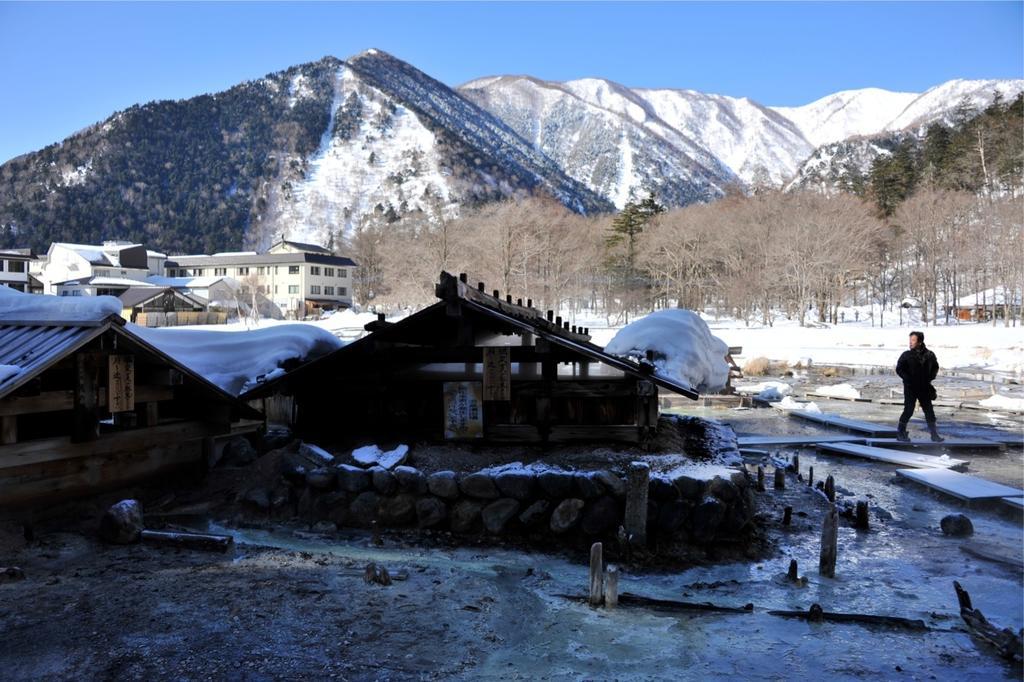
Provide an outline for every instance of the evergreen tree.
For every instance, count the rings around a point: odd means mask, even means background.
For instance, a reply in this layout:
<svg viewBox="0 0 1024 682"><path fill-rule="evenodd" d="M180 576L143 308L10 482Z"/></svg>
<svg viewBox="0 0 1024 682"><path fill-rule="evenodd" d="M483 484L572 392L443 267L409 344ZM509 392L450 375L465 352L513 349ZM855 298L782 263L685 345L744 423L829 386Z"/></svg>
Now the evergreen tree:
<svg viewBox="0 0 1024 682"><path fill-rule="evenodd" d="M607 260L613 285L613 293L621 300L623 311L630 312L635 306L638 294L646 287L645 280L636 265L636 250L638 237L653 217L665 211L665 207L658 203L652 190L647 197L638 203L628 202L612 221L609 233L606 237L605 244L608 255Z"/></svg>

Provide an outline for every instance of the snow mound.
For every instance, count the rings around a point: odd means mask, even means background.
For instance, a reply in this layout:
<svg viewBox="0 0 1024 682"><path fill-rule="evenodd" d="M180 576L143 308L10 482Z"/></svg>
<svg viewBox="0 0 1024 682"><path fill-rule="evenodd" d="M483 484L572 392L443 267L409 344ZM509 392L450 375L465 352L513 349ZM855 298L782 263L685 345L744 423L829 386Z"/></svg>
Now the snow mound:
<svg viewBox="0 0 1024 682"><path fill-rule="evenodd" d="M736 392L742 394L752 394L761 399L772 402L781 400L785 396L790 395L792 391L792 387L788 384L782 382L772 381L750 385L738 386L735 387Z"/></svg>
<svg viewBox="0 0 1024 682"><path fill-rule="evenodd" d="M160 328L147 328L128 323L128 330L232 395L236 395L256 387L259 376L280 375L280 370L287 361L307 361L323 355L344 345L338 338L326 331L312 325L294 324L277 325L269 328L235 332L204 331L192 329Z"/></svg>
<svg viewBox="0 0 1024 682"><path fill-rule="evenodd" d="M645 358L648 350L653 351L653 358L657 373L665 378L682 383L699 392L713 392L725 387L729 373L729 366L725 360L728 350L727 344L711 334L709 327L695 312L679 309L667 309L654 312L622 328L605 347L605 351L610 354L639 360Z"/></svg>
<svg viewBox="0 0 1024 682"><path fill-rule="evenodd" d="M821 413L821 411L817 404L813 402L801 403L794 400L789 396L784 396L781 401L770 403L773 408L785 410L803 410L808 412Z"/></svg>
<svg viewBox="0 0 1024 682"><path fill-rule="evenodd" d="M1013 398L1000 394L996 394L978 403L982 406L993 409L1017 412L1024 412L1024 398Z"/></svg>
<svg viewBox="0 0 1024 682"><path fill-rule="evenodd" d="M9 379L18 375L22 370L21 366L13 365L0 364L0 385Z"/></svg>
<svg viewBox="0 0 1024 682"><path fill-rule="evenodd" d="M23 293L5 286L0 286L0 319L6 319L22 322L95 322L112 315L120 315L122 310L121 300L112 296L49 296Z"/></svg>
<svg viewBox="0 0 1024 682"><path fill-rule="evenodd" d="M824 386L817 388L814 392L817 394L831 397L842 398L853 400L859 399L861 396L860 392L848 383L838 384L839 385Z"/></svg>

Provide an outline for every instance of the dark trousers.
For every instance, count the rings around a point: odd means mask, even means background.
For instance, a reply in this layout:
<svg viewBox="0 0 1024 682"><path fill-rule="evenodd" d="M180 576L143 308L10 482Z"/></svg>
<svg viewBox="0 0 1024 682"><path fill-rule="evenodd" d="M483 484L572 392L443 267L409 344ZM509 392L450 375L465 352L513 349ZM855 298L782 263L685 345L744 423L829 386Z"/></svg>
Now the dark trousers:
<svg viewBox="0 0 1024 682"><path fill-rule="evenodd" d="M936 419L931 398L927 393L928 389L918 393L905 386L904 389L904 408L899 421L904 424L908 422L913 414L915 407L915 403L919 402L924 413L927 423L935 423Z"/></svg>

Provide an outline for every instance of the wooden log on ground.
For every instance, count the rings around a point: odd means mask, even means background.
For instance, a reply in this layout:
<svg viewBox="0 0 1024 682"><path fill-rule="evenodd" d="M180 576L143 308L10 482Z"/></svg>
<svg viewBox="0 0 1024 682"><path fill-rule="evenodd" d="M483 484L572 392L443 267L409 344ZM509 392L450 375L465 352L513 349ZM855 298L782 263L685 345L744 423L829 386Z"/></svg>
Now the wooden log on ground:
<svg viewBox="0 0 1024 682"><path fill-rule="evenodd" d="M783 526L791 526L793 508L790 506L786 506L784 509L784 514L782 522Z"/></svg>
<svg viewBox="0 0 1024 682"><path fill-rule="evenodd" d="M617 566L613 565L609 565L605 573L604 601L606 608L615 608L618 604L618 586L619 574Z"/></svg>
<svg viewBox="0 0 1024 682"><path fill-rule="evenodd" d="M856 502L855 519L855 527L859 530L869 530L869 523L868 502L865 500L860 500Z"/></svg>
<svg viewBox="0 0 1024 682"><path fill-rule="evenodd" d="M629 465L627 476L627 491L624 518L624 526L630 543L641 545L646 544L646 529L648 490L650 474L650 467L644 462L634 462Z"/></svg>
<svg viewBox="0 0 1024 682"><path fill-rule="evenodd" d="M825 612L818 604L813 604L808 611L796 611L774 610L767 611L769 615L791 618L796 618L816 622L854 623L883 626L920 631L930 630L921 619L910 619L899 617L852 613Z"/></svg>
<svg viewBox="0 0 1024 682"><path fill-rule="evenodd" d="M785 487L785 472L784 468L780 467L776 467L774 473L774 488L777 490L783 490Z"/></svg>
<svg viewBox="0 0 1024 682"><path fill-rule="evenodd" d="M142 530L141 535L141 542L148 544L172 547L183 549L192 549L225 552L233 545L233 537L229 535L204 534L174 531L164 531Z"/></svg>
<svg viewBox="0 0 1024 682"><path fill-rule="evenodd" d="M589 584L590 606L597 606L601 604L603 600L603 586L604 578L603 555L603 547L601 542L592 543L590 554L589 579Z"/></svg>
<svg viewBox="0 0 1024 682"><path fill-rule="evenodd" d="M819 564L819 573L825 577L834 578L837 554L838 514L833 504L826 514L823 523Z"/></svg>
<svg viewBox="0 0 1024 682"><path fill-rule="evenodd" d="M982 612L973 607L969 593L961 587L958 581L953 582L959 603L961 616L967 626L970 633L995 648L1000 657L1010 661L1020 662L1024 660L1024 629L1015 633L1009 628L1000 629L986 619Z"/></svg>
<svg viewBox="0 0 1024 682"><path fill-rule="evenodd" d="M730 613L749 613L753 611L753 604L747 604L742 608L721 606L709 603L693 603L651 598L630 593L623 593L619 595L618 604L625 606L634 606L650 608L654 610L673 612L707 612ZM589 595L584 596L561 594L560 597L569 600L584 603L589 603Z"/></svg>

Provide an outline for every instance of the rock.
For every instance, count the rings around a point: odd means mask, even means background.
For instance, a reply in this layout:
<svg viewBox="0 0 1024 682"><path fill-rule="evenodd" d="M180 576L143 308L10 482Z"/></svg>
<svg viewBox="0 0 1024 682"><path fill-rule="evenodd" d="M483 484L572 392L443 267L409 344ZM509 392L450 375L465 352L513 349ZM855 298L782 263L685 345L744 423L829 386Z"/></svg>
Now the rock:
<svg viewBox="0 0 1024 682"><path fill-rule="evenodd" d="M352 458L357 464L365 467L369 467L377 464L382 452L378 446L374 445L369 445L355 448L351 454Z"/></svg>
<svg viewBox="0 0 1024 682"><path fill-rule="evenodd" d="M753 516L753 506L748 506L746 496L741 494L735 501L728 505L721 529L728 533L739 533L749 523Z"/></svg>
<svg viewBox="0 0 1024 682"><path fill-rule="evenodd" d="M313 505L314 501L312 489L304 486L297 502L296 509L297 514L302 518L309 519L313 514Z"/></svg>
<svg viewBox="0 0 1024 682"><path fill-rule="evenodd" d="M481 514L482 504L471 500L461 500L453 505L450 512L450 527L453 532L462 534L471 533L478 529Z"/></svg>
<svg viewBox="0 0 1024 682"><path fill-rule="evenodd" d="M493 480L499 492L502 496L522 501L530 499L535 496L536 482L535 475L527 471L508 471L494 475Z"/></svg>
<svg viewBox="0 0 1024 682"><path fill-rule="evenodd" d="M398 488L398 482L396 476L391 472L381 466L376 466L370 469L373 487L375 491L382 495L393 495Z"/></svg>
<svg viewBox="0 0 1024 682"><path fill-rule="evenodd" d="M354 526L364 528L368 528L377 517L380 500L379 496L374 492L367 491L361 493L354 499L349 507L348 514L348 524Z"/></svg>
<svg viewBox="0 0 1024 682"><path fill-rule="evenodd" d="M942 532L946 535L957 537L961 537L973 535L973 524L967 516L962 514L952 514L942 518L940 524Z"/></svg>
<svg viewBox="0 0 1024 682"><path fill-rule="evenodd" d="M415 468L407 466L397 466L392 470L398 482L400 490L407 492L418 494L425 494L427 490L426 476L419 470Z"/></svg>
<svg viewBox="0 0 1024 682"><path fill-rule="evenodd" d="M100 522L99 534L102 539L108 542L116 544L130 544L138 541L143 527L143 513L141 505L137 500L130 499L119 502L111 506L104 514Z"/></svg>
<svg viewBox="0 0 1024 682"><path fill-rule="evenodd" d="M671 534L677 532L689 518L691 510L691 505L688 501L678 500L667 502L660 506L659 512L656 523L656 526L659 531L666 534Z"/></svg>
<svg viewBox="0 0 1024 682"><path fill-rule="evenodd" d="M704 498L702 502L693 509L691 516L691 526L693 538L696 542L705 543L712 541L718 529L725 517L726 508L722 501L715 497L709 495Z"/></svg>
<svg viewBox="0 0 1024 682"><path fill-rule="evenodd" d="M730 475L730 480L738 489L742 490L748 488L751 482L748 473L744 470L735 472Z"/></svg>
<svg viewBox="0 0 1024 682"><path fill-rule="evenodd" d="M337 472L338 484L342 490L353 493L359 493L370 490L372 483L372 478L369 471L356 466L343 464L337 467Z"/></svg>
<svg viewBox="0 0 1024 682"><path fill-rule="evenodd" d="M528 528L532 528L541 524L547 521L547 517L551 507L551 503L547 500L538 500L526 508L519 517L520 524Z"/></svg>
<svg viewBox="0 0 1024 682"><path fill-rule="evenodd" d="M622 517L618 502L610 496L603 496L587 505L582 518L581 525L582 531L588 535L600 535L615 529L622 523Z"/></svg>
<svg viewBox="0 0 1024 682"><path fill-rule="evenodd" d="M499 497L499 492L491 476L485 473L476 472L462 476L459 480L459 487L461 492L466 496L482 499L495 499Z"/></svg>
<svg viewBox="0 0 1024 682"><path fill-rule="evenodd" d="M583 500L577 498L565 499L556 507L552 513L550 521L550 527L552 531L557 534L565 533L572 528L579 522L584 504Z"/></svg>
<svg viewBox="0 0 1024 682"><path fill-rule="evenodd" d="M560 499L569 497L575 492L575 477L572 472L564 471L544 471L538 475L537 481L544 495L550 499Z"/></svg>
<svg viewBox="0 0 1024 682"><path fill-rule="evenodd" d="M442 523L447 517L447 507L443 502L435 497L420 498L416 503L416 509L417 523L420 528L432 528Z"/></svg>
<svg viewBox="0 0 1024 682"><path fill-rule="evenodd" d="M400 444L395 449L381 453L378 459L378 464L382 467L389 470L394 469L396 466L404 464L408 458L409 446L404 444Z"/></svg>
<svg viewBox="0 0 1024 682"><path fill-rule="evenodd" d="M276 510L285 506L290 499L290 488L285 484L279 482L269 494L270 507Z"/></svg>
<svg viewBox="0 0 1024 682"><path fill-rule="evenodd" d="M602 487L590 473L581 473L574 475L576 490L579 497L585 500L592 500L601 496L603 491Z"/></svg>
<svg viewBox="0 0 1024 682"><path fill-rule="evenodd" d="M647 503L647 515L646 524L647 528L655 528L660 514L660 506L658 502L649 497Z"/></svg>
<svg viewBox="0 0 1024 682"><path fill-rule="evenodd" d="M306 484L310 487L319 490L331 490L336 487L337 479L337 474L335 470L324 467L318 467L307 472L306 477Z"/></svg>
<svg viewBox="0 0 1024 682"><path fill-rule="evenodd" d="M298 449L298 454L308 460L314 467L323 466L331 466L336 464L335 456L324 449L312 443L301 443Z"/></svg>
<svg viewBox="0 0 1024 682"><path fill-rule="evenodd" d="M416 518L416 499L410 492L390 497L385 497L380 500L378 511L378 520L386 526L401 526L411 524Z"/></svg>
<svg viewBox="0 0 1024 682"><path fill-rule="evenodd" d="M225 444L222 457L219 464L228 467L239 467L249 465L258 458L258 454L256 450L246 438L239 436L232 438Z"/></svg>
<svg viewBox="0 0 1024 682"><path fill-rule="evenodd" d="M617 498L625 498L627 490L626 481L608 470L594 472L593 477L600 483L607 493Z"/></svg>
<svg viewBox="0 0 1024 682"><path fill-rule="evenodd" d="M716 497L726 503L730 503L738 499L739 495L739 491L735 485L729 480L717 476L709 482L707 486L707 493Z"/></svg>
<svg viewBox="0 0 1024 682"><path fill-rule="evenodd" d="M292 432L287 426L281 425L273 425L259 436L258 449L262 452L267 452L285 447L295 439Z"/></svg>
<svg viewBox="0 0 1024 682"><path fill-rule="evenodd" d="M680 498L680 492L669 479L658 476L657 477L651 476L649 483L649 494L652 499L659 501L672 501Z"/></svg>
<svg viewBox="0 0 1024 682"><path fill-rule="evenodd" d="M459 498L459 488L457 478L455 472L451 471L443 471L434 473L427 477L427 481L428 489L431 494L446 500L453 500Z"/></svg>
<svg viewBox="0 0 1024 682"><path fill-rule="evenodd" d="M288 451L284 451L281 456L279 464L279 473L290 483L297 486L305 485L305 475L308 469L314 468L305 457L300 456L297 452Z"/></svg>
<svg viewBox="0 0 1024 682"><path fill-rule="evenodd" d="M705 488L705 481L687 476L677 476L672 482L678 490L683 499L698 502L703 499Z"/></svg>
<svg viewBox="0 0 1024 682"><path fill-rule="evenodd" d="M347 504L340 504L333 507L329 507L326 515L329 520L335 523L337 527L348 525L350 516Z"/></svg>
<svg viewBox="0 0 1024 682"><path fill-rule="evenodd" d="M254 487L245 492L241 499L245 503L252 505L264 511L269 510L271 506L271 497L268 489L261 487Z"/></svg>
<svg viewBox="0 0 1024 682"><path fill-rule="evenodd" d="M333 533L337 531L337 526L334 521L328 520L322 520L315 523L312 528L313 532L326 533Z"/></svg>
<svg viewBox="0 0 1024 682"><path fill-rule="evenodd" d="M510 498L503 498L489 504L483 508L481 515L484 527L490 534L500 534L505 531L507 525L518 513L520 509L520 504L517 500Z"/></svg>
<svg viewBox="0 0 1024 682"><path fill-rule="evenodd" d="M0 583L21 581L26 578L24 570L19 567L10 566L12 567L6 567L0 568Z"/></svg>

